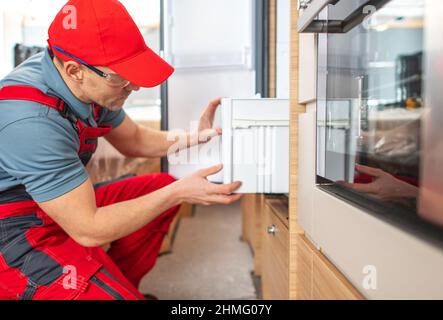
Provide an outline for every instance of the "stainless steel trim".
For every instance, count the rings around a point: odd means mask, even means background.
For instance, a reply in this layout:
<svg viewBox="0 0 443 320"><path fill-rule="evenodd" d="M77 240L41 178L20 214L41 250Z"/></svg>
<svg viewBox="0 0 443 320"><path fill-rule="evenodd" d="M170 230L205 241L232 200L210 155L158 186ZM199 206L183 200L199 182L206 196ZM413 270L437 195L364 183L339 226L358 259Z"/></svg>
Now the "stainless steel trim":
<svg viewBox="0 0 443 320"><path fill-rule="evenodd" d="M298 32L302 32L313 22L315 18L327 5L331 4L335 4L339 0L313 0L307 7L304 11L300 16L298 22Z"/></svg>
<svg viewBox="0 0 443 320"><path fill-rule="evenodd" d="M357 133L357 137L361 137L361 130L362 118L363 100L363 84L364 76L358 76L356 79L358 83L358 118L357 123L359 124L358 126Z"/></svg>
<svg viewBox="0 0 443 320"><path fill-rule="evenodd" d="M382 7L391 0L369 0L356 9L355 11L351 13L343 20L315 20L319 13L329 5L335 5L341 0L314 0L310 6L300 15L298 23L298 33L347 33L362 22L367 16L374 12L373 11L366 13L364 9L367 6L373 6L377 10Z"/></svg>

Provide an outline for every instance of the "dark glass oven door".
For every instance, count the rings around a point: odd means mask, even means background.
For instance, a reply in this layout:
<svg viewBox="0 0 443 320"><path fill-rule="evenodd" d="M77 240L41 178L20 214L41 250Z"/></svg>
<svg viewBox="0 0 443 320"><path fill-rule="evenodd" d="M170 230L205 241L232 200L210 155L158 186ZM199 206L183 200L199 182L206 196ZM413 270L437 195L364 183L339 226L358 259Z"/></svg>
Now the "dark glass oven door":
<svg viewBox="0 0 443 320"><path fill-rule="evenodd" d="M425 111L425 90L429 76L425 72L424 63L427 52L425 37L430 32L426 24L425 9L436 4L431 0L395 0L378 2L378 7L371 6L369 1L356 1L342 0L323 9L318 18L323 21L341 21L361 10L358 24L340 33L334 31L318 34L317 143L317 182L319 186L383 219L400 225L406 229L436 241L443 240L443 230L426 220L426 216L420 213L418 207L421 182L422 138L422 124ZM442 37L437 35L430 42Z"/></svg>

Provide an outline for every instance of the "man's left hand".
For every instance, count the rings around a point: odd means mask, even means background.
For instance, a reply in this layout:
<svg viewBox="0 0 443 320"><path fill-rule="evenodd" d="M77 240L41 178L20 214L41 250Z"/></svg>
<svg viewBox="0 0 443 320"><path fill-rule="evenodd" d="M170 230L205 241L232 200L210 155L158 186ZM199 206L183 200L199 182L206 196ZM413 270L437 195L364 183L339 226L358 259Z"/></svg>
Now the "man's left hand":
<svg viewBox="0 0 443 320"><path fill-rule="evenodd" d="M208 105L202 114L200 118L198 130L198 143L205 143L209 141L214 137L222 134L222 128L213 128L213 124L216 111L218 107L221 103L221 98L217 98L210 101Z"/></svg>

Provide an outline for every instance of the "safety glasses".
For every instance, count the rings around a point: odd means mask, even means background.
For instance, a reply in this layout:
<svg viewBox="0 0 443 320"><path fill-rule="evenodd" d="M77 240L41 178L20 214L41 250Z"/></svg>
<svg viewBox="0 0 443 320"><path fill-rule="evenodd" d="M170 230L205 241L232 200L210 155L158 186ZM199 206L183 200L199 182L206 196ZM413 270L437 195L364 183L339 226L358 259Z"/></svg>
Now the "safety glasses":
<svg viewBox="0 0 443 320"><path fill-rule="evenodd" d="M98 75L104 78L107 82L109 86L119 88L123 88L129 85L130 81L129 81L114 73L106 73L87 63L79 58L76 57L65 51L57 46L53 46L53 50L54 49L63 54L73 59L86 67Z"/></svg>

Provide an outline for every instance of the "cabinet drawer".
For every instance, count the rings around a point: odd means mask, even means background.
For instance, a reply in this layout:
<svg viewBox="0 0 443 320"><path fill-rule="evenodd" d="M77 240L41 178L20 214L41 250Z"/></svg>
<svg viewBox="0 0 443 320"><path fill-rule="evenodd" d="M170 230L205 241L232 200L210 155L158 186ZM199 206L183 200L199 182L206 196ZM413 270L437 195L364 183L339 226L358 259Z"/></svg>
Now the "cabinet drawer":
<svg viewBox="0 0 443 320"><path fill-rule="evenodd" d="M359 300L364 299L363 297L352 285L321 252L314 255L313 266L313 299L320 300Z"/></svg>
<svg viewBox="0 0 443 320"><path fill-rule="evenodd" d="M228 183L235 181L242 181L242 186L235 192L244 193L288 193L289 187L289 99L228 99L222 99L222 122L223 134L222 138L223 182Z"/></svg>
<svg viewBox="0 0 443 320"><path fill-rule="evenodd" d="M262 241L263 247L262 283L263 299L288 299L289 295L289 233L288 229L283 223L270 206L266 204L265 207L265 213L264 226L266 229L266 234Z"/></svg>
<svg viewBox="0 0 443 320"><path fill-rule="evenodd" d="M215 137L207 143L192 147L188 150L183 150L168 156L169 162L173 164L174 170L170 172L177 178L182 178L200 169L223 163L223 170L208 177L209 181L219 183L230 183L234 181L241 181L243 185L235 192L242 193L268 193L281 194L289 192L289 127L290 105L288 99L246 99L224 98L221 103L221 119L223 132L221 137Z"/></svg>

